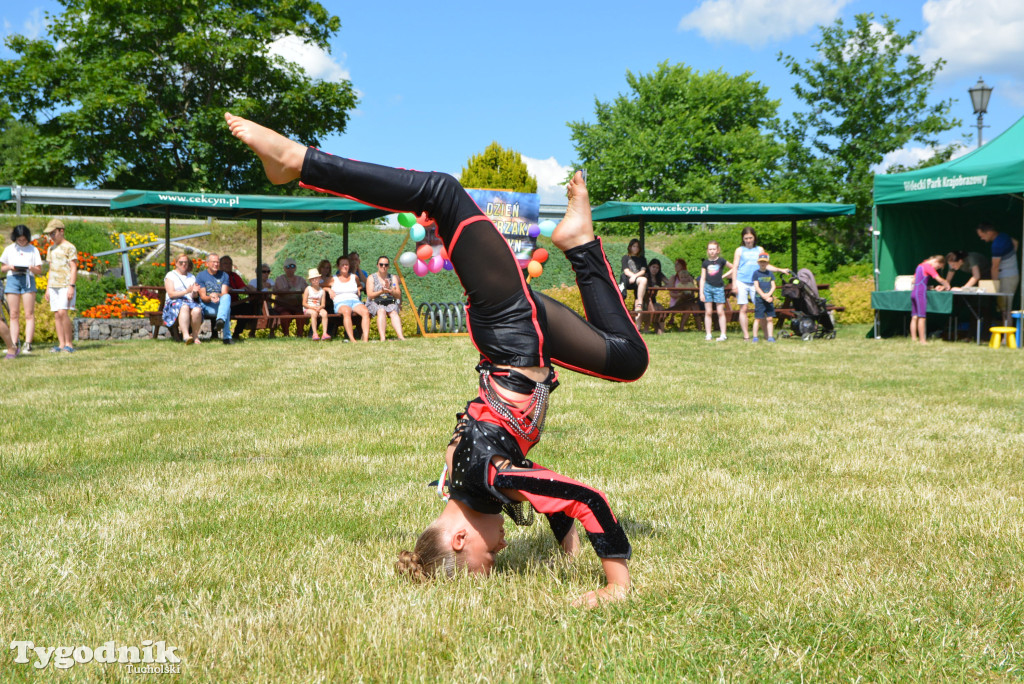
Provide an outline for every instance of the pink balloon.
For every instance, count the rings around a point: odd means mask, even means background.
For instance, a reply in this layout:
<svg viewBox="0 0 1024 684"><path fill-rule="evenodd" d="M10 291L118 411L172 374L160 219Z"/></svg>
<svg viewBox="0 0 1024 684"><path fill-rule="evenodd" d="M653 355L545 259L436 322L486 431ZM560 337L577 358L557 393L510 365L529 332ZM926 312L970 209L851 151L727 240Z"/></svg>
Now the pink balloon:
<svg viewBox="0 0 1024 684"><path fill-rule="evenodd" d="M417 260L413 267L414 273L418 276L422 277L426 275L428 271L427 264L420 260Z"/></svg>
<svg viewBox="0 0 1024 684"><path fill-rule="evenodd" d="M432 273L437 273L441 271L443 267L443 259L439 256L433 256L429 261L427 265L428 270Z"/></svg>

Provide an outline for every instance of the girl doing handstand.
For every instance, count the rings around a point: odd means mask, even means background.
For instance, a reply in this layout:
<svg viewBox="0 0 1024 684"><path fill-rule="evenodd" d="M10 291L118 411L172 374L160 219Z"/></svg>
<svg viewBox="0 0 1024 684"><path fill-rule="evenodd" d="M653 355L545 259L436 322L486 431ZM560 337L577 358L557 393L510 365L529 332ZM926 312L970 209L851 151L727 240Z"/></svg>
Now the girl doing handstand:
<svg viewBox="0 0 1024 684"><path fill-rule="evenodd" d="M551 237L574 268L587 319L529 287L506 240L451 175L395 169L332 156L302 145L250 121L226 113L230 131L259 155L269 180L277 185L299 179L303 187L351 198L395 212L425 213L434 221L467 296L470 336L480 353L478 394L457 417L456 429L446 453L449 498L440 516L420 535L413 552L402 551L396 568L416 579L453 575L460 571L490 573L497 553L505 547L502 505L526 501L547 517L561 548L573 556L580 548L573 519L581 521L605 570L608 585L579 599L586 605L623 598L631 587L627 564L632 547L602 492L539 466L525 457L540 438L550 393L559 384L552 364L610 380L626 382L639 379L649 365L646 347L625 307L599 240L594 237L586 188L580 172L568 184L569 209Z"/></svg>

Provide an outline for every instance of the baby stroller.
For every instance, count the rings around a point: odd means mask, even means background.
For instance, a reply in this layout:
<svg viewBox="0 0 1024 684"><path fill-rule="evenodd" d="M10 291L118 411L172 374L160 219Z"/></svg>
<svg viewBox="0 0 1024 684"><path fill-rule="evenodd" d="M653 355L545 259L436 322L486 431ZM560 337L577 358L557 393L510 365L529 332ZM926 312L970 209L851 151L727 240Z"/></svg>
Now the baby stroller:
<svg viewBox="0 0 1024 684"><path fill-rule="evenodd" d="M834 339L836 335L834 323L827 309L827 301L820 297L815 278L809 269L799 269L795 277L790 276L781 288L785 300L782 308L790 308L795 312L791 324L792 334L804 340L817 339Z"/></svg>

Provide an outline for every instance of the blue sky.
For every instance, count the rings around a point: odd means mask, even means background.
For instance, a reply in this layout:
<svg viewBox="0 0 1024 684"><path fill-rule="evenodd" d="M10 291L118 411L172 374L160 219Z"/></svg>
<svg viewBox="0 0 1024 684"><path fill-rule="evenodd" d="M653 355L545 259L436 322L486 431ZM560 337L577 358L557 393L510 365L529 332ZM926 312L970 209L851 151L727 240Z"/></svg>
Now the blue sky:
<svg viewBox="0 0 1024 684"><path fill-rule="evenodd" d="M913 49L930 62L941 56L947 63L932 96L958 99L953 112L965 125L949 134L949 143L977 130L967 90L981 75L994 89L986 120L985 141L992 139L1024 114L1024 3L1001 0L772 0L706 0L702 2L645 1L628 8L623 3L598 0L573 5L525 0L510 6L452 0L442 3L329 0L321 3L342 20L328 56L283 43L280 49L318 78L350 78L362 98L346 133L324 141L324 150L385 164L458 173L468 158L494 141L520 151L541 183L542 201L557 201L556 185L575 158L567 121L593 120L594 98L607 101L626 89L625 72L646 73L663 60L684 63L700 71L720 69L732 74L748 72L768 87L784 116L801 106L791 92L793 80L775 56L780 52L811 59L819 25L867 11L899 18L901 31L922 31ZM42 34L46 13L61 10L56 2L26 0L0 9L0 33ZM892 157L907 163L921 157L921 150L907 149ZM0 58L13 56L1 46Z"/></svg>

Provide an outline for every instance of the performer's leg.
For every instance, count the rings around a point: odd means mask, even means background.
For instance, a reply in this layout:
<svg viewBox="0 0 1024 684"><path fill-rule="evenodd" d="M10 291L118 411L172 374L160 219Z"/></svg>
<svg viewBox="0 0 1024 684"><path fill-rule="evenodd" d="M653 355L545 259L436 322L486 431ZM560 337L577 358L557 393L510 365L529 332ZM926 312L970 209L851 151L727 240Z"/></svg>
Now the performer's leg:
<svg viewBox="0 0 1024 684"><path fill-rule="evenodd" d="M439 236L444 243L471 305L484 307L499 304L527 288L510 246L455 178L447 174L398 169L337 157L309 148L303 161L300 184L307 188L348 197L389 210L399 212L425 213L437 223Z"/></svg>
<svg viewBox="0 0 1024 684"><path fill-rule="evenodd" d="M647 368L649 357L646 346L626 308L599 239L594 236L588 194L581 175L577 174L569 184L569 206L565 217L552 235L552 241L563 250L575 273L586 316L586 321L563 305L541 294L536 295L544 303L547 319L547 339L552 360L559 365L581 372L612 380L631 381L640 378Z"/></svg>
<svg viewBox="0 0 1024 684"><path fill-rule="evenodd" d="M262 162L268 178L272 183L283 184L298 179L304 187L351 198L392 211L425 213L437 222L439 232L471 304L483 306L500 304L518 292L526 290L525 281L508 244L455 179L447 174L419 172L393 168L336 157L302 145L251 121L226 113L225 119L233 135L252 148Z"/></svg>

